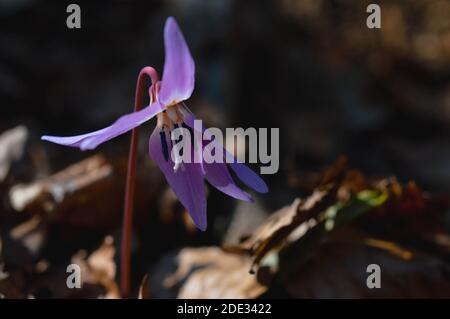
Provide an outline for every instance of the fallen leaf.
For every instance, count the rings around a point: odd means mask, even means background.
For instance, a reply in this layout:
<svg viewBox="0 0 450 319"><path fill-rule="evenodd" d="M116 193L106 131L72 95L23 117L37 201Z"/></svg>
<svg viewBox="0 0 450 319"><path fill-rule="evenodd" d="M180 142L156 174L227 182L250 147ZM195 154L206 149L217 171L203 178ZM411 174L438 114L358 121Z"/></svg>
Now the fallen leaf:
<svg viewBox="0 0 450 319"><path fill-rule="evenodd" d="M251 260L248 256L243 256L227 253L217 247L204 247L202 248L188 248L181 250L178 256L178 267L175 273L169 277L164 281L164 285L169 288L185 280L180 289L177 297L183 299L190 298L256 298L266 291L267 287L259 283L256 277L248 275L248 270L251 264Z"/></svg>
<svg viewBox="0 0 450 319"><path fill-rule="evenodd" d="M149 275L147 274L146 273L141 282L139 290L138 299L150 299L151 297L149 287Z"/></svg>
<svg viewBox="0 0 450 319"><path fill-rule="evenodd" d="M291 269L291 264L287 273L282 262L280 271L283 275L281 280L283 286L291 297L296 298L434 298L450 298L450 268L442 261L427 254L414 253L411 259L406 260L384 249L369 247L363 243L351 242L340 242L330 241L311 253L310 258ZM369 289L366 284L367 277L371 274L366 271L368 264L378 264L381 268L381 288L375 289Z"/></svg>
<svg viewBox="0 0 450 319"><path fill-rule="evenodd" d="M28 136L28 130L23 126L18 126L5 132L0 135L0 183L5 178L9 171L11 164L22 157Z"/></svg>

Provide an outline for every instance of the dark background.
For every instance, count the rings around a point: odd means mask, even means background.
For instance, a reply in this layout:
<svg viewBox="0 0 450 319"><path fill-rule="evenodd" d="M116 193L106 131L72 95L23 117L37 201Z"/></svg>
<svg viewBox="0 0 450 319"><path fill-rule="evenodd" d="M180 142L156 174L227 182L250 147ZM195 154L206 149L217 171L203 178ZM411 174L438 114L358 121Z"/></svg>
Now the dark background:
<svg viewBox="0 0 450 319"><path fill-rule="evenodd" d="M450 2L445 0L377 1L382 7L382 29L366 28L366 6L372 1L316 0L294 1L256 0L76 1L81 7L81 29L67 29L65 7L71 2L26 0L16 1L0 0L0 133L22 123L30 130L30 145L46 154L31 166L9 178L9 185L28 182L55 172L92 154L102 153L112 160L125 158L128 148L129 134L102 145L96 151L87 153L39 141L43 134L62 136L88 132L108 125L119 116L132 111L136 76L143 66L150 65L162 72L164 53L162 33L165 19L171 15L178 20L196 63L196 90L187 105L211 127L280 127L280 171L274 176L263 176L270 188L269 194L257 197L259 207L269 212L292 201L310 175L331 163L342 153L348 156L350 164L370 176L397 176L402 183L412 179L429 192L448 193L450 187ZM155 199L161 196L161 175L143 177L151 186L143 191L156 192L147 199L140 236L146 238L142 251L136 254L144 259L139 274L163 253L186 244L221 243L226 225L224 211L236 205L235 201L212 190L208 201L212 232L187 238L181 225L169 234L154 213ZM45 242L52 248L46 257L63 262L80 247L92 247L103 235L119 230L121 206L120 200L110 223L99 231L81 227L84 235L73 235L64 249L47 238ZM142 165L148 165L147 142L153 123L143 126L140 153ZM55 238L68 231L57 227ZM80 225L75 225L72 233L80 232ZM76 242L82 236L86 241Z"/></svg>
<svg viewBox="0 0 450 319"><path fill-rule="evenodd" d="M222 126L280 127L282 174L294 166L301 170L316 169L331 161L340 153L348 154L354 164L372 174L395 174L404 179L414 178L428 188L439 190L449 189L449 69L448 1L403 1L385 4L382 17L383 26L381 30L365 28L366 1L158 1L81 1L83 28L70 30L65 25L67 3L60 2L23 0L19 1L1 1L0 90L2 104L0 126L3 130L20 123L29 124L35 134L67 135L92 130L107 125L120 115L131 111L136 76L142 66L151 64L161 71L163 62L162 28L166 17L171 14L178 19L192 51L197 66L196 89L189 106L200 115L204 109L212 109L211 124Z"/></svg>

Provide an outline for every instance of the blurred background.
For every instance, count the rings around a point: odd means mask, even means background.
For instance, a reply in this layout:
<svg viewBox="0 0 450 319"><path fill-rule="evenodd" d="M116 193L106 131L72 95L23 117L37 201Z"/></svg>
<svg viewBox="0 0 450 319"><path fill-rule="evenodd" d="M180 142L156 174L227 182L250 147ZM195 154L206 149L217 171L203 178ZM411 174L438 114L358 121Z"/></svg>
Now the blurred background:
<svg viewBox="0 0 450 319"><path fill-rule="evenodd" d="M117 282L122 206L129 133L102 145L95 151L84 152L40 141L40 135L73 135L99 129L112 123L118 116L132 111L136 79L140 69L148 64L161 71L164 62L163 27L167 16L177 18L196 63L196 88L188 105L209 127L280 127L280 169L277 174L263 176L270 189L268 194L256 196L256 204L240 203L208 187L208 231L197 231L147 153L147 143L154 121L141 127L140 151L133 246L133 296L160 298L269 297L450 297L450 250L448 197L450 185L450 0L375 1L381 8L381 29L366 28L368 1L332 0L244 0L77 1L81 8L81 29L67 29L66 1L0 0L0 291L0 296L11 298L78 298L119 297ZM343 154L348 159L347 166L362 172L357 178L382 180L396 175L395 187L413 187L396 193L399 206L385 208L384 213L368 213L332 235L324 235L313 248L298 247L299 238L287 240L293 245L274 243L255 274L248 273L255 263L254 248L281 228L270 216L281 208L309 195L322 184L317 182L320 171L334 163ZM66 266L73 261L83 266L83 289L66 288ZM378 262L383 270L383 289L366 289L366 265ZM405 203L402 196L411 190L413 200ZM295 214L307 209L294 206ZM361 182L366 189L373 182ZM296 267L283 267L283 261Z"/></svg>

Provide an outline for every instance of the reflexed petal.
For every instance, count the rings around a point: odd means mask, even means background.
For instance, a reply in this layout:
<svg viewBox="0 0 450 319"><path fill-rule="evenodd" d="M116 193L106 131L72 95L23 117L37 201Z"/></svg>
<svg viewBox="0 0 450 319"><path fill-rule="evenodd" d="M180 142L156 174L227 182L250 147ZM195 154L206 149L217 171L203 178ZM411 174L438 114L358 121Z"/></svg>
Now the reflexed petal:
<svg viewBox="0 0 450 319"><path fill-rule="evenodd" d="M173 17L169 17L166 22L164 32L165 54L165 61L161 87L159 94L160 101L165 105L169 105L175 102L180 102L189 98L193 92L195 81L194 77L195 71L195 65L192 57L183 35L177 24L177 23Z"/></svg>
<svg viewBox="0 0 450 319"><path fill-rule="evenodd" d="M241 181L249 187L260 193L268 193L268 186L261 177L244 164L238 162L234 157L234 162L229 164ZM229 156L233 156L232 155L225 150L226 154L227 152Z"/></svg>
<svg viewBox="0 0 450 319"><path fill-rule="evenodd" d="M238 187L234 182L227 168L226 164L220 163L210 163L212 164L205 163L204 166L206 175L205 177L209 183L222 192L234 198L246 201L252 202L253 200L251 196L247 193Z"/></svg>
<svg viewBox="0 0 450 319"><path fill-rule="evenodd" d="M149 120L157 114L162 111L160 103L153 103L153 104L139 111L122 116L110 126L100 130L81 135L67 137L47 136L42 136L41 139L62 145L80 148L82 150L94 149L99 145L119 135L123 134Z"/></svg>
<svg viewBox="0 0 450 319"><path fill-rule="evenodd" d="M187 210L198 228L203 231L207 229L206 202L206 198L204 180L201 169L199 164L193 163L186 163L175 172L174 169L174 163L170 155L167 161L164 157L158 127L152 134L149 141L149 152L150 156L157 164L165 176L167 181L180 201ZM168 151L171 152L171 146Z"/></svg>
<svg viewBox="0 0 450 319"><path fill-rule="evenodd" d="M249 187L260 193L267 193L268 189L267 185L261 177L244 164L238 162L236 158L223 147L223 145L219 146L223 148L227 161L240 180ZM193 114L186 109L183 114L186 125L187 125L194 129L194 122L195 118ZM210 136L206 136L206 138L210 139ZM211 141L214 143L219 143L215 141ZM203 128L203 132L206 130Z"/></svg>

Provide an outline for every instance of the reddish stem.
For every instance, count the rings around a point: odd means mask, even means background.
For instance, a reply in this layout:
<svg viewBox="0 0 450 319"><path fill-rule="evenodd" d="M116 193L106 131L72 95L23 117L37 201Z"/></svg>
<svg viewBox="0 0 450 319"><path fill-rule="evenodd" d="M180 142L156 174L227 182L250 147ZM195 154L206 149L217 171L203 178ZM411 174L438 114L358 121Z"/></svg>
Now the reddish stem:
<svg viewBox="0 0 450 319"><path fill-rule="evenodd" d="M131 254L131 244L133 215L133 210L135 187L136 170L138 143L138 134L139 126L132 130L128 162L125 192L125 198L122 231L121 254L121 293L123 298L129 297L131 284L130 284ZM146 87L145 74L151 78L152 84L156 84L159 79L158 73L151 67L144 67L140 72L137 81L134 110L136 112L140 110L144 104L143 101L143 96Z"/></svg>

